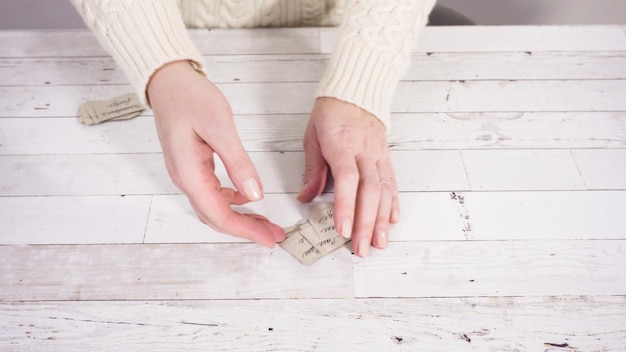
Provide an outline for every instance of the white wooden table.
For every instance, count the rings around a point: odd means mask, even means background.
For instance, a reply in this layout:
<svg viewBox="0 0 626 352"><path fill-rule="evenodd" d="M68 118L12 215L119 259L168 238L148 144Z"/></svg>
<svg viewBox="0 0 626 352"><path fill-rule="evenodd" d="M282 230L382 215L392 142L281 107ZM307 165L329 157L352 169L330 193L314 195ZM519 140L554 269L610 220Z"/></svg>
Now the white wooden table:
<svg viewBox="0 0 626 352"><path fill-rule="evenodd" d="M1 351L176 351L180 350L231 351L626 351L626 26L599 27L515 27L427 28L412 57L412 65L397 93L390 142L399 181L402 219L393 229L388 250L373 250L369 259L361 259L342 248L310 267L302 266L279 247L270 250L211 230L197 221L185 199L167 178L150 110L133 120L87 127L77 123L77 107L86 100L105 99L131 91L124 76L88 32L0 32L0 347ZM334 44L336 29L300 29L192 31L210 68L211 77L231 100L241 137L263 179L267 198L248 207L287 227L303 217L306 209L295 200L303 170L302 136L315 87Z"/></svg>

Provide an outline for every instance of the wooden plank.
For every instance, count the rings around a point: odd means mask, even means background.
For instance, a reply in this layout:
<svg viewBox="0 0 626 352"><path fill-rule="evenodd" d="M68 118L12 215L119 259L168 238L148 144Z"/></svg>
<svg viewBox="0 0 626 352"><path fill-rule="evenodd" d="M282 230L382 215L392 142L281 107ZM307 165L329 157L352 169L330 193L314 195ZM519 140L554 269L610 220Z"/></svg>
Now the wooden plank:
<svg viewBox="0 0 626 352"><path fill-rule="evenodd" d="M469 239L484 240L525 240L584 239L601 240L624 239L623 229L626 225L626 219L621 215L626 206L626 192L619 191L579 192L453 192L404 192L399 195L401 210L400 222L391 227L389 240L393 242L444 241ZM218 243L249 242L242 239L219 233L198 221L187 200L183 195L156 195L150 203L150 196L105 197L101 196L61 197L0 197L0 230L0 244L40 244L139 243L143 240L147 243ZM292 225L307 216L307 208L295 199L295 194L267 194L264 200L235 208L239 211L261 213L280 226ZM315 201L333 201L333 194L325 193Z"/></svg>
<svg viewBox="0 0 626 352"><path fill-rule="evenodd" d="M626 111L626 100L622 98L621 93L626 87L626 80L582 81L547 81L481 81L437 82L404 82L399 85L392 107L392 112L516 112L539 111L545 112L552 111Z"/></svg>
<svg viewBox="0 0 626 352"><path fill-rule="evenodd" d="M399 195L401 211L400 221L391 227L389 240L401 242L465 240L521 241L530 240L571 240L578 239L601 240L626 239L623 229L626 225L626 219L623 215L623 211L626 207L626 191L603 191L589 192L585 191L483 192L457 192L406 192Z"/></svg>
<svg viewBox="0 0 626 352"><path fill-rule="evenodd" d="M581 79L623 79L626 74L626 52L621 51L609 52L582 52L578 51L554 52L524 52L447 52L419 53L413 54L410 66L402 80L536 80Z"/></svg>
<svg viewBox="0 0 626 352"><path fill-rule="evenodd" d="M626 291L626 240L604 241L541 241L484 241L404 243L392 243L386 250L373 252L367 260L354 256L355 295L360 298L375 297L407 297L506 296L578 295L624 295Z"/></svg>
<svg viewBox="0 0 626 352"><path fill-rule="evenodd" d="M391 130L388 136L391 150L444 149L448 150L471 149L556 149L622 148L626 147L626 112L568 112L528 113L459 113L455 114L433 113L396 114L392 117ZM0 155L135 153L157 153L161 151L152 118L146 115L129 121L107 123L95 126L83 126L74 118L0 118ZM307 114L288 115L234 115L235 123L244 147L249 151L302 151L302 138L308 118Z"/></svg>
<svg viewBox="0 0 626 352"><path fill-rule="evenodd" d="M298 53L319 53L320 49L319 28L281 28L265 29L257 28L255 29L216 29L212 30L196 29L189 30L190 36L202 54L255 54ZM5 58L69 57L108 57L108 53L101 47L93 34L87 30L22 31L16 30L0 31L0 41L4 44L0 50L0 57Z"/></svg>
<svg viewBox="0 0 626 352"><path fill-rule="evenodd" d="M578 191L576 192L472 192L456 194L464 197L464 205L459 204L458 213L470 218L463 219L464 227L471 229L467 234L468 239L487 240L519 240L588 239L603 240L626 239L626 235L623 230L626 225L626 219L623 215L626 208L626 191Z"/></svg>
<svg viewBox="0 0 626 352"><path fill-rule="evenodd" d="M90 197L11 197L1 196L0 201L0 245L19 244L44 244L48 243L61 244L122 243L142 243L145 231L145 227L152 197L148 196L128 196L124 197L116 196Z"/></svg>
<svg viewBox="0 0 626 352"><path fill-rule="evenodd" d="M431 52L446 51L450 52L479 51L493 52L502 51L626 51L626 35L621 26L499 26L497 31L488 26L454 27L428 27L423 30L415 52ZM337 33L337 28L282 28L260 29L232 29L190 30L191 37L203 54L250 54L291 53L330 53L334 49ZM0 49L0 58L38 57L73 57L80 56L89 57L108 56L88 30L26 31L6 30L0 32L0 41L5 44Z"/></svg>
<svg viewBox="0 0 626 352"><path fill-rule="evenodd" d="M399 299L361 299L357 300L331 299L199 301L123 302L57 302L0 304L0 329L4 332L0 337L0 348L13 351L52 350L72 350L79 345L83 351L143 350L149 345L151 351L169 351L202 346L202 350L223 351L245 350L250 351L286 350L291 351L346 351L355 349L371 351L413 351L418 350L441 351L526 351L537 350L620 351L626 343L623 324L626 313L626 305L622 296L547 296L543 297L490 297ZM350 338L331 331L347 331Z"/></svg>
<svg viewBox="0 0 626 352"><path fill-rule="evenodd" d="M417 114L395 114L392 118L392 127L389 139L394 149L459 149L564 148L620 148L626 146L626 112L561 112L533 113L529 112L495 113L479 113Z"/></svg>
<svg viewBox="0 0 626 352"><path fill-rule="evenodd" d="M182 195L162 195L154 197L151 208L150 216L146 225L145 243L222 243L251 242L245 239L220 233L201 223L197 218L186 197ZM255 213L264 215L273 222L282 227L291 226L305 218L307 214L306 206L297 201L294 194L267 194L264 200L248 204L242 207L235 207L235 209L243 213Z"/></svg>
<svg viewBox="0 0 626 352"><path fill-rule="evenodd" d="M22 155L0 156L0 194L16 196L65 195L110 195L133 194L176 194L180 193L171 182L167 174L161 154L125 154ZM401 191L446 190L453 189L468 190L468 184L460 154L455 151L394 151L392 160L396 165L397 181ZM255 152L249 154L258 171L266 193L297 193L301 189L304 170L304 152ZM216 174L222 181L224 187L232 187L223 164L217 158L216 163Z"/></svg>
<svg viewBox="0 0 626 352"><path fill-rule="evenodd" d="M546 52L530 53L526 52L460 53L437 52L428 54L417 53L412 56L410 66L403 80L482 80L589 79L626 79L626 52ZM128 84L127 80L112 59L100 57L87 58L38 58L0 59L0 86L69 85L116 84ZM219 83L238 82L258 83L263 82L315 82L319 80L328 61L329 55L312 54L284 55L269 54L265 55L214 55L204 56L211 81Z"/></svg>
<svg viewBox="0 0 626 352"><path fill-rule="evenodd" d="M102 49L94 35L89 30L81 30L37 31L27 30L6 30L0 31L0 41L5 44L0 48L0 57L5 58L22 58L47 57L108 56L108 54Z"/></svg>
<svg viewBox="0 0 626 352"><path fill-rule="evenodd" d="M124 74L111 57L69 57L67 58L20 58L0 59L0 86L12 86L16 85L23 86L48 85L82 85L105 84L130 84Z"/></svg>
<svg viewBox="0 0 626 352"><path fill-rule="evenodd" d="M289 254L277 246L273 249L268 249L255 244L245 244L140 245L0 246L0 301L81 300L142 300L167 299L315 298L345 298L354 296L350 252L346 250L336 251L313 266L302 266Z"/></svg>
<svg viewBox="0 0 626 352"><path fill-rule="evenodd" d="M514 81L402 82L399 86L392 107L392 112L535 112L593 111L626 111L626 100L622 99L621 92L626 90L626 80L592 80L548 81ZM130 87L124 86L106 85L108 86L68 86L0 87L0 117L36 117L77 116L78 107L87 100L107 99L131 91ZM291 83L253 83L219 84L220 88L229 100L235 114L308 114L313 106L313 99L316 83L293 82Z"/></svg>
<svg viewBox="0 0 626 352"><path fill-rule="evenodd" d="M614 25L607 26L497 26L497 30L489 26L476 26L428 27L423 29L417 41L415 52L465 52L542 51L622 51L626 50L626 35L620 26ZM337 28L321 28L321 53L331 53L336 46Z"/></svg>
<svg viewBox="0 0 626 352"><path fill-rule="evenodd" d="M626 189L626 149L593 149L589 150L573 150L572 154L585 181L585 183L589 189Z"/></svg>
<svg viewBox="0 0 626 352"><path fill-rule="evenodd" d="M263 298L308 298L389 297L425 297L561 295L624 295L626 291L626 241L461 241L439 242L392 242L386 250L373 250L369 259L353 257L347 249L340 249L312 266L302 266L279 247L270 250L254 244L241 243L225 244L96 245L34 246L0 246L0 283L3 288L0 297L2 301L81 300L222 299Z"/></svg>
<svg viewBox="0 0 626 352"><path fill-rule="evenodd" d="M472 190L481 191L542 190L570 190L585 189L585 185L569 152L565 150L549 150L479 150L462 152L466 161L466 166L457 151L391 151L392 161L395 166L398 188L401 192ZM158 194L180 194L170 181L160 154L71 154L67 155L20 155L0 156L0 194L8 196ZM254 152L249 154L263 183L265 193L296 193L300 191L304 168L304 154L300 152ZM604 172L623 175L623 152L614 156L615 161L603 166ZM216 173L224 187L233 187L219 158L216 164Z"/></svg>
<svg viewBox="0 0 626 352"><path fill-rule="evenodd" d="M1 156L0 163L0 194L7 196L101 195L134 195L179 193L175 186L170 181L165 168L162 156L158 154L100 154L96 155L82 154L75 155L25 156Z"/></svg>
<svg viewBox="0 0 626 352"><path fill-rule="evenodd" d="M542 149L538 150L494 150L490 151L478 150L465 150L461 152L472 190L571 190L586 189L585 184L573 158L568 150L551 150Z"/></svg>
<svg viewBox="0 0 626 352"><path fill-rule="evenodd" d="M459 240L464 239L463 224L459 216L459 209L456 202L451 201L447 193L431 192L424 193L400 193L399 197L401 212L400 222L391 227L390 236L390 241ZM146 230L145 243L205 243L248 242L245 240L218 233L199 222L184 196L166 195L154 197ZM248 204L244 207L235 208L241 211L259 213L266 216L273 222L284 227L292 225L308 216L307 205L300 204L295 198L295 194L270 194L262 201ZM319 197L314 201L332 201L334 195L326 193Z"/></svg>
<svg viewBox="0 0 626 352"><path fill-rule="evenodd" d="M77 118L6 118L0 119L0 155L32 155L55 154L93 154L138 153L159 153L161 150L153 119L152 117L142 116L131 120L113 121L99 125L87 126L80 123Z"/></svg>

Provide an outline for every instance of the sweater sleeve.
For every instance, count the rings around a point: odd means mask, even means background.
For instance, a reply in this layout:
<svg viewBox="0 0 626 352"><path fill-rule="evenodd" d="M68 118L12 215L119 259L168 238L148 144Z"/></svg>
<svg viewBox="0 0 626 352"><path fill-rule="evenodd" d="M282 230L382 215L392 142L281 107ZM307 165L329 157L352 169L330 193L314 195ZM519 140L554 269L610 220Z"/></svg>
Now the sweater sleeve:
<svg viewBox="0 0 626 352"><path fill-rule="evenodd" d="M339 30L337 47L321 80L315 97L333 97L357 105L375 116L389 129L391 104L396 88L409 63L409 57L420 29L425 26L436 0L349 0L344 17Z"/></svg>
<svg viewBox="0 0 626 352"><path fill-rule="evenodd" d="M74 6L82 16L86 24L94 33L102 45L112 56L125 73L143 103L147 104L146 88L151 76L155 71L166 63L181 60L189 60L197 71L206 74L202 57L191 40L183 21L176 0L71 0Z"/></svg>

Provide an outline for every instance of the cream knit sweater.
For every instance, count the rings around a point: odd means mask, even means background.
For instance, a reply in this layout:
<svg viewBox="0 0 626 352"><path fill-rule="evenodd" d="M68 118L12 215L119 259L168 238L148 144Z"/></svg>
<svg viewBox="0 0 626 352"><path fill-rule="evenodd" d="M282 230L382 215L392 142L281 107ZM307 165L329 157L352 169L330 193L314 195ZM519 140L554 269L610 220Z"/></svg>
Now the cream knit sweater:
<svg viewBox="0 0 626 352"><path fill-rule="evenodd" d="M291 26L340 26L338 44L316 92L316 96L332 97L355 104L379 118L385 125L389 126L390 105L397 85L408 64L410 52L419 31L425 24L436 0L178 0L71 0L103 46L107 49L124 71L141 98L146 102L146 87L152 74L160 67L169 62L186 59L191 61L197 70L206 74L210 69L205 67L202 57L190 39L185 27L208 28Z"/></svg>

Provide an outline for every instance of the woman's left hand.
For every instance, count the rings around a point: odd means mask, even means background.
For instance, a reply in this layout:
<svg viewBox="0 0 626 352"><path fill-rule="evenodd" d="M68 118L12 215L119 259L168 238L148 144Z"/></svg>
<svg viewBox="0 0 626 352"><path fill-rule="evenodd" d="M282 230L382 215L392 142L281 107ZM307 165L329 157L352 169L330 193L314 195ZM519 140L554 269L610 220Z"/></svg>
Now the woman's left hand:
<svg viewBox="0 0 626 352"><path fill-rule="evenodd" d="M345 237L352 238L353 251L362 258L367 256L371 245L381 249L387 247L389 223L397 222L399 215L399 209L396 180L388 149L385 126L373 115L355 105L334 98L322 97L317 99L305 132L304 143L306 170L304 185L298 197L300 201L306 202L310 201L322 192L326 184L329 166L334 179L335 193L334 220L337 231Z"/></svg>

